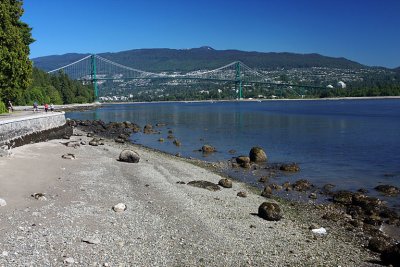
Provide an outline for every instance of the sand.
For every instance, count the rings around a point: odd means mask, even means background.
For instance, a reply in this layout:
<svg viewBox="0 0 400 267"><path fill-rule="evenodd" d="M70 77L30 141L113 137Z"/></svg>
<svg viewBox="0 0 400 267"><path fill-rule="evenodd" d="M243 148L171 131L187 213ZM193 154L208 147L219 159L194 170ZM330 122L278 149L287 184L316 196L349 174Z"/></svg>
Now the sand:
<svg viewBox="0 0 400 267"><path fill-rule="evenodd" d="M219 175L205 168L197 166L186 160L132 145L119 145L105 139L105 145L99 146L82 145L76 149L60 144L71 140L53 140L47 142L27 145L13 149L10 157L0 157L0 198L7 200L7 205L0 208L0 266L61 266L65 265L84 266L373 266L366 261L377 260L377 255L371 253L363 247L364 243L356 234L322 219L317 209L311 209L285 201L278 201L283 211L283 219L276 222L267 221L257 216L258 206L265 201L277 201L266 199L244 184L234 181L233 188L223 188L219 191L214 192L180 183L195 180L205 180L216 183L221 179ZM138 152L141 158L139 163L133 164L116 161L123 148L129 148ZM328 233L324 236L314 235L309 228L312 222L326 228ZM127 211L115 213L111 208L118 203L126 203ZM38 192L45 193L46 201L37 200L30 195ZM77 159L69 160L60 158L65 153L73 153ZM70 139L89 141L88 137L74 136ZM248 198L237 197L239 191L247 192Z"/></svg>

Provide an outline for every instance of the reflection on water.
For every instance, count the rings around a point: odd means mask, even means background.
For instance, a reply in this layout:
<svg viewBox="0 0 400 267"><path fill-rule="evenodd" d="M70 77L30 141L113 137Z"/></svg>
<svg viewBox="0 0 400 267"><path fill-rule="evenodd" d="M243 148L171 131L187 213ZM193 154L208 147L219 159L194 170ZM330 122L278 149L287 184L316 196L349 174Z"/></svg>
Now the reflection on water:
<svg viewBox="0 0 400 267"><path fill-rule="evenodd" d="M179 152L182 156L202 158L209 161L226 160L233 156L227 152L232 149L237 151L236 155L247 154L253 145L265 148L271 162L296 162L300 164L302 171L290 178L306 178L318 185L333 183L340 187L354 190L362 187L371 189L381 182L400 186L400 100L347 100L345 101L276 101L254 102L176 103L157 103L106 105L94 111L67 113L67 117L79 119L100 119L104 121L129 121L137 123L143 127L147 123L166 123L167 126L158 128L160 135L146 135L139 133L132 136L134 142L175 154ZM205 144L214 145L219 151L204 158L202 153L195 151ZM182 146L176 147L171 140L167 140L168 130L172 130L175 137L182 142ZM156 142L161 136L165 139L164 143Z"/></svg>

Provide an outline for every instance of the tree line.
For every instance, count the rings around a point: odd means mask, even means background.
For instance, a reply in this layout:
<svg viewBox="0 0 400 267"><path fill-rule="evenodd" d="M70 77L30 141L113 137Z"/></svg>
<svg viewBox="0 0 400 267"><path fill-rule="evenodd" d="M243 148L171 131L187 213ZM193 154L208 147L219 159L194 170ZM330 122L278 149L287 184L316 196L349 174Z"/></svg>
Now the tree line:
<svg viewBox="0 0 400 267"><path fill-rule="evenodd" d="M80 82L69 79L67 75L63 73L58 73L55 75L50 75L34 67L29 57L30 52L29 45L35 41L32 37L29 25L21 21L21 17L24 11L22 7L22 0L1 0L0 3L0 100L0 113L6 112L6 107L5 103L11 102L16 105L30 105L34 102L41 104L47 103L60 104L80 103L91 102L95 99L90 85L84 85Z"/></svg>

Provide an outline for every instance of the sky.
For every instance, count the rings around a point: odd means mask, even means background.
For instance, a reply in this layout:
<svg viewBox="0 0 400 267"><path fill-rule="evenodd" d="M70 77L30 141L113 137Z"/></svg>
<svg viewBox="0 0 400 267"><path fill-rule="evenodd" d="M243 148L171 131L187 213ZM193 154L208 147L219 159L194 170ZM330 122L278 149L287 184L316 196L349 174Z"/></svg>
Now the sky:
<svg viewBox="0 0 400 267"><path fill-rule="evenodd" d="M370 66L382 66L392 68L400 66L400 0L240 0L140 0L23 0L25 13L21 19L33 28L32 33L35 42L30 46L31 58L69 53L93 53L116 52L144 48L165 48L182 49L209 46L218 50L234 49L246 51L273 52L316 53L333 57L343 57Z"/></svg>

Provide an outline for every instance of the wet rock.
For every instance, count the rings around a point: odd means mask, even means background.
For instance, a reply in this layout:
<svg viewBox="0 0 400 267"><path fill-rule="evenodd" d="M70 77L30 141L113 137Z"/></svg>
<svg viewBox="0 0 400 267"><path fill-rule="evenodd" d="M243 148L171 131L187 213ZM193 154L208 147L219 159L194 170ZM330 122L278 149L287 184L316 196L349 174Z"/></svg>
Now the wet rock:
<svg viewBox="0 0 400 267"><path fill-rule="evenodd" d="M235 154L236 152L236 150L232 149L227 152L230 154Z"/></svg>
<svg viewBox="0 0 400 267"><path fill-rule="evenodd" d="M304 179L301 179L297 181L293 184L293 189L297 191L305 191L309 190L313 188L313 186L309 181Z"/></svg>
<svg viewBox="0 0 400 267"><path fill-rule="evenodd" d="M140 159L140 157L138 153L132 150L126 149L121 152L119 156L119 161L131 163L138 163Z"/></svg>
<svg viewBox="0 0 400 267"><path fill-rule="evenodd" d="M272 188L269 186L265 186L263 192L262 190L261 196L268 198L271 198L272 196Z"/></svg>
<svg viewBox="0 0 400 267"><path fill-rule="evenodd" d="M382 225L383 222L381 218L377 215L371 215L371 216L364 218L363 222L367 224L375 226L379 226Z"/></svg>
<svg viewBox="0 0 400 267"><path fill-rule="evenodd" d="M390 246L390 247L384 250L381 254L381 259L384 263L388 265L390 264L396 267L400 266L400 243L398 243L398 244Z"/></svg>
<svg viewBox="0 0 400 267"><path fill-rule="evenodd" d="M195 187L206 189L212 191L216 191L221 190L219 186L218 185L208 181L199 180L197 181L192 181L187 183L187 185L189 185Z"/></svg>
<svg viewBox="0 0 400 267"><path fill-rule="evenodd" d="M281 210L278 204L275 203L265 202L261 204L258 209L258 215L262 218L266 220L273 221L279 221L282 217Z"/></svg>
<svg viewBox="0 0 400 267"><path fill-rule="evenodd" d="M282 186L275 183L273 183L269 186L274 190L278 190L276 191L281 190L282 190L283 187Z"/></svg>
<svg viewBox="0 0 400 267"><path fill-rule="evenodd" d="M4 199L0 198L0 207L8 205L7 204L7 203Z"/></svg>
<svg viewBox="0 0 400 267"><path fill-rule="evenodd" d="M70 257L66 258L65 258L63 262L65 264L74 264L75 262L74 258Z"/></svg>
<svg viewBox="0 0 400 267"><path fill-rule="evenodd" d="M269 176L263 176L259 178L258 182L262 183L266 183L269 179Z"/></svg>
<svg viewBox="0 0 400 267"><path fill-rule="evenodd" d="M369 240L368 244L368 248L373 251L379 253L380 253L389 248L391 244L390 243L387 238L384 238L383 236L379 236L377 237L373 237Z"/></svg>
<svg viewBox="0 0 400 267"><path fill-rule="evenodd" d="M168 130L168 134L173 134L173 131L172 130Z"/></svg>
<svg viewBox="0 0 400 267"><path fill-rule="evenodd" d="M164 123L157 123L156 126L159 127L163 127L167 125Z"/></svg>
<svg viewBox="0 0 400 267"><path fill-rule="evenodd" d="M160 142L164 142L164 138L159 138L158 141Z"/></svg>
<svg viewBox="0 0 400 267"><path fill-rule="evenodd" d="M177 146L181 146L181 142L179 140L175 139L173 142L174 145Z"/></svg>
<svg viewBox="0 0 400 267"><path fill-rule="evenodd" d="M240 165L242 168L249 169L251 168L251 164L249 163L244 163Z"/></svg>
<svg viewBox="0 0 400 267"><path fill-rule="evenodd" d="M220 180L219 180L218 184L221 186L225 188L232 188L232 181L230 179L224 178Z"/></svg>
<svg viewBox="0 0 400 267"><path fill-rule="evenodd" d="M241 191L237 193L238 198L239 197L246 198L247 197L247 193L243 191Z"/></svg>
<svg viewBox="0 0 400 267"><path fill-rule="evenodd" d="M399 219L399 216L395 210L387 207L388 206L381 206L379 212L379 216L383 218L388 218L393 220L394 219Z"/></svg>
<svg viewBox="0 0 400 267"><path fill-rule="evenodd" d="M171 134L170 133L167 137L167 139L174 139L175 137Z"/></svg>
<svg viewBox="0 0 400 267"><path fill-rule="evenodd" d="M146 124L144 127L143 132L146 134L151 134L153 132L153 128L151 124Z"/></svg>
<svg viewBox="0 0 400 267"><path fill-rule="evenodd" d="M283 164L278 168L282 171L289 172L296 172L300 171L300 168L297 163L289 163L287 164Z"/></svg>
<svg viewBox="0 0 400 267"><path fill-rule="evenodd" d="M355 205L362 207L364 210L369 211L376 210L376 208L380 206L382 204L381 200L380 200L376 198L367 196L361 193L354 193L352 197L352 203Z"/></svg>
<svg viewBox="0 0 400 267"><path fill-rule="evenodd" d="M321 188L321 192L326 195L332 195L333 193L332 191L335 186L336 185L330 184L326 184Z"/></svg>
<svg viewBox="0 0 400 267"><path fill-rule="evenodd" d="M63 159L68 159L72 160L76 158L74 154L68 153L61 156Z"/></svg>
<svg viewBox="0 0 400 267"><path fill-rule="evenodd" d="M338 191L333 194L333 202L338 203L345 204L343 205L348 205L352 203L353 193L349 191L341 190L342 191Z"/></svg>
<svg viewBox="0 0 400 267"><path fill-rule="evenodd" d="M378 185L380 186L376 186L375 189L376 190L388 196L397 196L395 195L399 194L400 190L398 187L390 185Z"/></svg>
<svg viewBox="0 0 400 267"><path fill-rule="evenodd" d="M317 199L317 194L315 192L311 192L313 193L310 193L309 198L312 199Z"/></svg>
<svg viewBox="0 0 400 267"><path fill-rule="evenodd" d="M203 145L201 149L202 152L207 153L211 153L216 151L215 147L214 147L210 145Z"/></svg>
<svg viewBox="0 0 400 267"><path fill-rule="evenodd" d="M361 188L356 191L363 194L365 194L369 192L368 190L364 188Z"/></svg>
<svg viewBox="0 0 400 267"><path fill-rule="evenodd" d="M127 206L123 203L119 203L115 205L115 207L114 205L112 209L116 212L122 212L126 210L127 208Z"/></svg>
<svg viewBox="0 0 400 267"><path fill-rule="evenodd" d="M364 211L361 207L354 205L348 205L346 209L346 213L350 215L353 219L360 219L364 217L365 216Z"/></svg>
<svg viewBox="0 0 400 267"><path fill-rule="evenodd" d="M286 182L282 184L282 188L286 190L287 191L291 191L292 190L292 186L290 182L286 181L288 182Z"/></svg>
<svg viewBox="0 0 400 267"><path fill-rule="evenodd" d="M251 161L256 162L263 162L267 161L267 156L263 149L260 147L254 147L250 150L249 155L249 157Z"/></svg>
<svg viewBox="0 0 400 267"><path fill-rule="evenodd" d="M238 164L249 163L250 163L250 158L246 156L238 156L240 157L236 157L236 161Z"/></svg>

